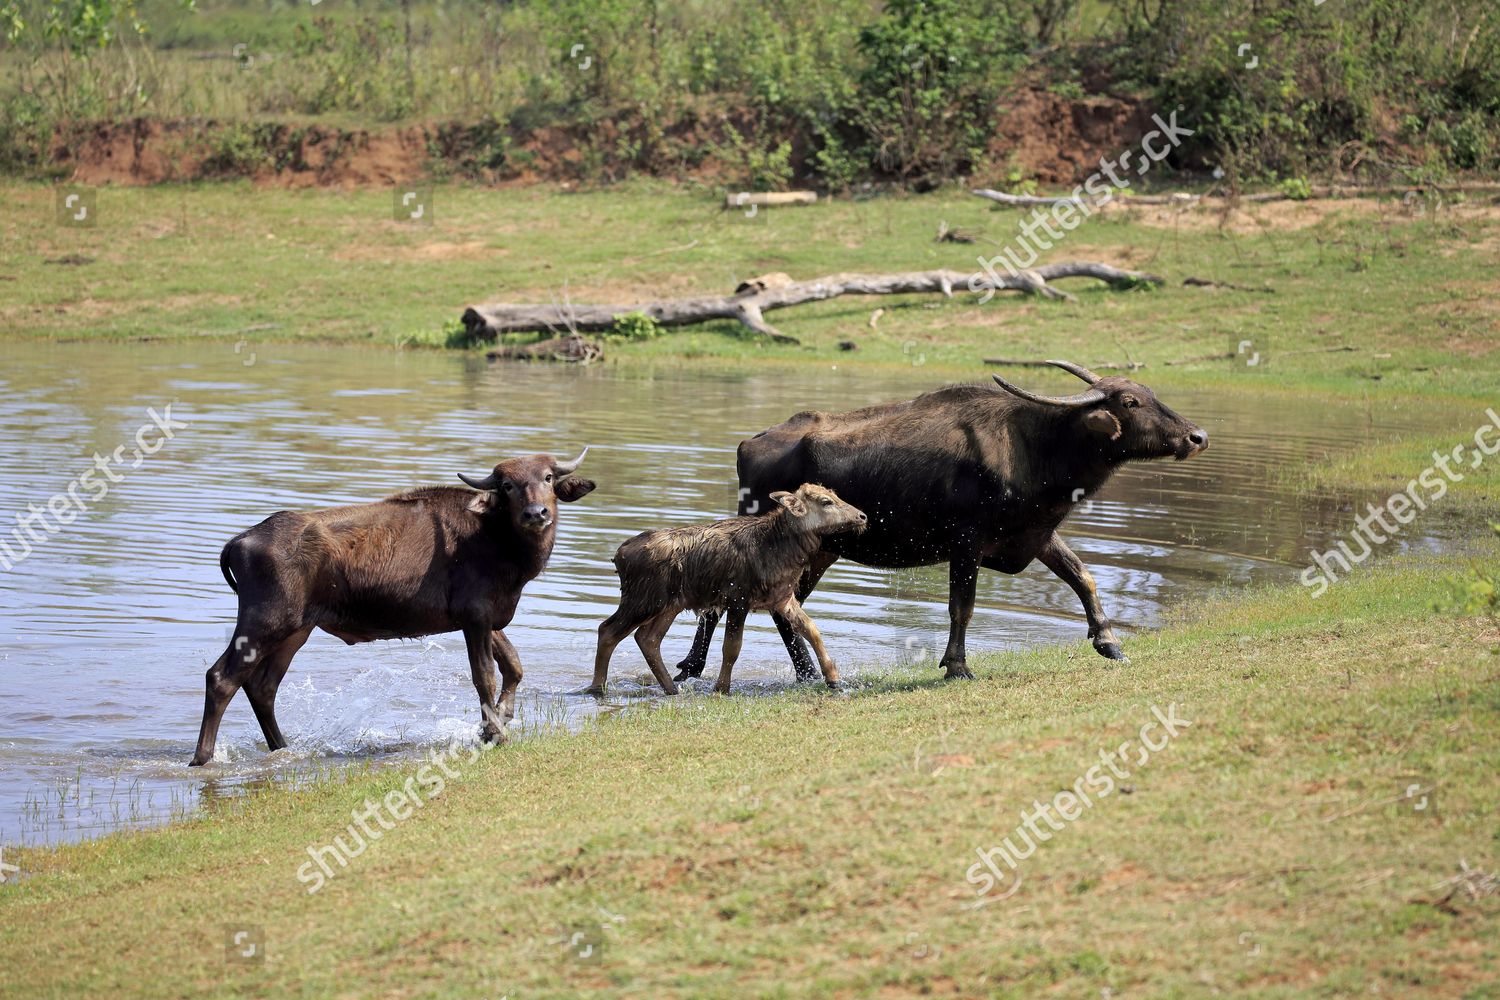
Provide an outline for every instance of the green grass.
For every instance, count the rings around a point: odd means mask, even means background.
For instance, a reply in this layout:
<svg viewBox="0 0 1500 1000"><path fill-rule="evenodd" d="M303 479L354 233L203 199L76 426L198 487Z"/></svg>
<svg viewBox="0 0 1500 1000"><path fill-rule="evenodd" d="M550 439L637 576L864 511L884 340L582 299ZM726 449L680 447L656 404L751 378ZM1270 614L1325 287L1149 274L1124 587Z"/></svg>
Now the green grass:
<svg viewBox="0 0 1500 1000"><path fill-rule="evenodd" d="M933 243L939 220L1009 243L1022 217L956 191L765 210L753 218L723 208L719 192L638 184L574 193L541 187L496 190L454 185L436 189L431 227L394 222L391 191L281 191L242 184L99 190L95 229L63 228L55 220L52 188L11 182L0 188L9 206L0 233L6 248L0 283L0 333L39 337L320 339L392 345L431 340L469 304L486 301L636 301L660 297L727 292L751 274L782 270L800 279L837 271L895 271L944 267L971 271L998 247ZM946 303L933 297L844 298L769 314L772 321L804 342L800 347L771 344L728 322L684 329L650 342L610 347L613 361L824 362L929 366L936 372L977 374L983 358L1067 356L1084 363L1140 361L1147 379L1334 390L1352 396L1415 394L1493 399L1500 384L1493 256L1500 211L1478 204L1412 219L1391 203L1261 206L1223 232L1205 215L1094 218L1044 259L1097 259L1162 274L1168 285L1157 291L1116 292L1082 279L1071 283L1077 303L1035 301L1009 293L982 307L965 291ZM1259 375L1219 360L1166 364L1225 352L1245 337L1265 346L1270 362ZM1183 287L1189 275L1274 293ZM840 340L854 340L857 352L838 351ZM874 330L868 320L876 307L885 310Z"/></svg>
<svg viewBox="0 0 1500 1000"><path fill-rule="evenodd" d="M1371 567L1315 601L1299 588L1227 596L1132 644L1132 665L1111 665L1080 645L1019 655L976 657L978 681L944 684L929 671L896 672L842 698L809 691L767 698L687 696L653 711L628 712L576 734L541 737L483 753L444 794L386 834L313 896L294 877L309 848L343 832L353 807L401 786L410 771L386 770L299 790L260 793L220 814L167 829L19 856L30 879L0 892L0 996L612 996L696 996L1155 996L1491 996L1500 899L1448 892L1460 864L1495 871L1500 662L1494 621L1433 617L1430 606L1454 560ZM978 855L1011 834L1033 801L1050 799L1170 703L1192 724L1163 750L1023 863L1015 895L979 909L965 874ZM226 924L261 927L267 960L257 967L226 963ZM1428 791L1434 812L1424 817L1396 799L1411 781ZM566 950L575 931L603 943L589 962Z"/></svg>
<svg viewBox="0 0 1500 1000"><path fill-rule="evenodd" d="M345 831L352 807L400 786L412 770L383 770L262 793L167 829L16 855L28 878L0 890L0 996L540 997L632 993L651 996L1204 996L1494 996L1497 900L1440 887L1462 864L1496 871L1500 633L1494 620L1433 614L1455 577L1500 555L1492 541L1471 550L1367 565L1316 601L1301 587L1224 595L1130 642L1131 666L1106 663L1082 644L1009 656L971 656L977 682L945 685L929 669L883 675L845 697L804 690L765 698L696 696L487 752L454 784L310 897L295 876L309 848ZM752 273L971 267L976 248L932 243L938 219L1006 241L1020 217L954 192L744 214L720 211L715 193L631 185L606 191L438 189L432 228L392 223L390 192L266 191L243 186L101 190L97 229L57 227L50 188L5 185L0 332L9 337L333 340L385 350L433 336L472 301L626 300L725 291ZM1296 229L1281 209L1233 229L1106 219L1077 230L1051 259L1101 259L1167 275L1161 291L1120 293L1078 285L1079 302L848 299L771 314L802 346L773 345L722 323L610 348L609 365L926 365L934 379L980 376L983 356L1146 362L1146 383L1208 385L1266 401L1312 395L1334 406L1437 412L1469 427L1499 398L1491 207L1410 219L1390 206L1338 208ZM1011 899L976 909L966 874L977 854L1010 835L1033 800L1049 799L1173 701L1194 725L1021 866L1022 884ZM1342 494L1400 484L1458 438L1381 437L1338 463L1290 466L1287 474ZM1494 469L1488 466L1443 504L1475 537L1494 510ZM1256 375L1222 361L1164 363L1223 351L1242 336L1269 338L1270 367ZM226 962L226 924L264 928L265 965ZM1431 789L1436 815L1423 819L1394 800L1412 779ZM1276 289L1274 294L1183 288L1185 275ZM563 946L577 932L600 937L601 956L581 962Z"/></svg>

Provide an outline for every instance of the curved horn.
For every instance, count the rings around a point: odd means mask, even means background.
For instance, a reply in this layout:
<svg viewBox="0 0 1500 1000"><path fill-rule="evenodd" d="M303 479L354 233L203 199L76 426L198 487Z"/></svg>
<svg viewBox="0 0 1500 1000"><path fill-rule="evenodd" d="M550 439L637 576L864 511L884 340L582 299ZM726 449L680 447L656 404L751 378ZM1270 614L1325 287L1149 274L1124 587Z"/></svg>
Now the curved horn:
<svg viewBox="0 0 1500 1000"><path fill-rule="evenodd" d="M1048 360L1046 363L1060 368L1076 376L1091 385L1099 381L1101 377L1088 369L1066 361L1058 360Z"/></svg>
<svg viewBox="0 0 1500 1000"><path fill-rule="evenodd" d="M998 375L991 375L995 382L1003 389L1020 398L1045 405L1075 407L1094 405L1108 399L1107 394L1100 390L1094 389L1075 395L1063 397L1055 397L1039 395L1010 384Z"/></svg>
<svg viewBox="0 0 1500 1000"><path fill-rule="evenodd" d="M487 476L481 478L471 477L461 472L456 474L465 484L477 490L488 492L496 490L497 485L496 478L493 472Z"/></svg>
<svg viewBox="0 0 1500 1000"><path fill-rule="evenodd" d="M588 451L587 445L580 454L575 459L570 462L554 462L554 468L555 474L559 476L565 476L574 473L586 456Z"/></svg>

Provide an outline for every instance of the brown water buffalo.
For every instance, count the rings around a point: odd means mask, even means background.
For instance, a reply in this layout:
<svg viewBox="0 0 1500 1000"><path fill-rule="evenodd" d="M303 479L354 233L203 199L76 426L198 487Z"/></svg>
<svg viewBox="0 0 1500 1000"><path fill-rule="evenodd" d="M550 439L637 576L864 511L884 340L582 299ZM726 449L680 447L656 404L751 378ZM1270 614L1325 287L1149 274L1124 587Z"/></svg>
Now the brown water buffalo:
<svg viewBox="0 0 1500 1000"><path fill-rule="evenodd" d="M836 687L838 674L815 626L802 610L794 592L804 569L827 535L862 530L868 517L824 487L804 483L793 492L773 491L767 498L774 506L766 516L742 516L707 524L644 532L621 544L613 561L620 579L621 605L600 627L593 679L588 692L603 694L609 662L615 648L631 631L665 693L675 694L677 689L662 660L659 645L677 614L684 610L728 610L721 669L715 688L720 693L729 693L732 669L740 651L744 621L750 610L773 610L789 623L795 633L813 644L826 684Z"/></svg>
<svg viewBox="0 0 1500 1000"><path fill-rule="evenodd" d="M574 474L588 449L571 462L540 455L504 461L483 478L459 477L478 493L458 487L420 487L375 503L302 513L280 512L227 542L219 560L226 580L239 596L238 622L228 648L207 672L204 716L192 765L202 765L212 757L223 712L237 690L244 687L271 751L287 746L274 717L275 695L292 659L316 627L350 643L463 631L482 716L482 736L497 742L514 713L514 694L523 674L518 655L502 631L512 620L524 585L544 569L555 543L557 501L574 502L595 489L595 483ZM498 700L495 691L495 666L504 681Z"/></svg>
<svg viewBox="0 0 1500 1000"><path fill-rule="evenodd" d="M1208 446L1207 433L1162 404L1149 388L1125 377L1101 377L1075 364L1049 361L1090 384L1086 391L1067 397L1038 396L995 376L996 387L957 384L906 401L835 414L808 410L739 444L738 466L742 514L767 510L770 493L810 481L822 483L869 514L869 528L858 535L826 537L801 579L796 597L804 601L828 567L840 557L877 567L906 567L946 562L949 566L950 633L941 662L948 677L968 677L964 634L971 617L979 567L1016 575L1037 558L1079 594L1095 649L1106 658L1125 659L1112 625L1101 610L1093 578L1055 531L1075 504L1101 488L1120 465L1133 460L1193 457ZM679 679L702 674L718 613L703 614L692 649L679 666ZM787 622L775 619L800 680L814 677L806 649Z"/></svg>

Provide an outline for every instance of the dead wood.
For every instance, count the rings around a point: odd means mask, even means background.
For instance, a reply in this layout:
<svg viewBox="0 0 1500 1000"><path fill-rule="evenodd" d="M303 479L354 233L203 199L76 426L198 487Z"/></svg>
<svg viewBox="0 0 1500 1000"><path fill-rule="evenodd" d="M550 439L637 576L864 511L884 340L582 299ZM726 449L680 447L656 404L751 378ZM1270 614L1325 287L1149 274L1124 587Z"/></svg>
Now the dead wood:
<svg viewBox="0 0 1500 1000"><path fill-rule="evenodd" d="M687 326L720 319L735 320L751 330L781 343L798 344L799 340L780 331L765 320L765 312L848 295L937 294L951 299L955 291L1013 290L1049 298L1073 300L1073 296L1050 283L1061 278L1089 277L1123 290L1163 282L1160 276L1117 268L1097 262L1060 262L1009 274L937 270L884 274L835 274L804 281L782 281L784 274L765 275L742 283L735 295L694 297L623 305L592 305L567 302L543 305L500 303L469 306L461 317L470 342L493 341L503 334L520 332L609 331L621 317L640 312L662 327Z"/></svg>

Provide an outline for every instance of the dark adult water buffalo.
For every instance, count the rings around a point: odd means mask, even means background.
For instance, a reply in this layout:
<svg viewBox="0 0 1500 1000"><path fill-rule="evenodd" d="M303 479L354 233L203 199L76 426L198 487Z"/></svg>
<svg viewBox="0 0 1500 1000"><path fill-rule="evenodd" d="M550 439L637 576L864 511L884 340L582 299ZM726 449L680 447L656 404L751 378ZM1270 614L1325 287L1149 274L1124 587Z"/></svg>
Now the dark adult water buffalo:
<svg viewBox="0 0 1500 1000"><path fill-rule="evenodd" d="M1125 377L1102 377L1069 362L1050 362L1090 383L1087 391L1067 397L1042 396L1019 388L994 375L998 388L976 385L950 386L907 401L836 414L808 410L741 443L737 459L742 514L767 511L770 493L810 481L825 485L870 516L864 533L826 538L800 580L797 597L804 601L829 566L840 557L881 568L949 563L951 632L941 662L948 677L968 677L964 636L972 614L979 567L1015 575L1037 558L1072 587L1083 603L1094 648L1106 658L1126 659L1111 625L1101 609L1092 576L1055 530L1077 501L1097 491L1123 462L1168 457L1184 460L1207 448L1207 434L1160 403L1150 389ZM706 612L677 679L701 675L718 615ZM805 647L783 619L775 618L800 680L815 676Z"/></svg>
<svg viewBox="0 0 1500 1000"><path fill-rule="evenodd" d="M192 765L202 765L212 757L222 716L233 696L243 685L271 751L286 746L274 715L275 695L292 659L316 627L350 643L462 631L481 710L484 739L497 742L514 713L514 695L523 673L516 651L501 630L511 622L524 585L544 569L555 543L557 501L574 502L594 490L596 483L573 475L587 450L571 462L540 455L505 461L483 478L459 477L478 493L458 487L420 487L375 503L299 513L281 511L232 539L221 550L221 570L239 597L238 621L228 649L207 672L205 710ZM496 665L504 682L497 701L495 689Z"/></svg>

